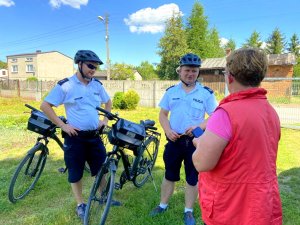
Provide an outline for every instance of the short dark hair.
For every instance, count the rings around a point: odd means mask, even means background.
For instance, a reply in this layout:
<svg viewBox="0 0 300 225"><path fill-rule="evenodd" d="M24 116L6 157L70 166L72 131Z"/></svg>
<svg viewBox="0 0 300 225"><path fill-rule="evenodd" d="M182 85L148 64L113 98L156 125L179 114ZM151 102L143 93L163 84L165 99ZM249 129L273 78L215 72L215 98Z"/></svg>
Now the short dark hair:
<svg viewBox="0 0 300 225"><path fill-rule="evenodd" d="M227 69L234 77L237 81L243 85L247 86L258 87L266 75L268 63L267 62L267 57L265 53L262 49L256 48L241 48L234 51L226 58L226 65Z"/></svg>

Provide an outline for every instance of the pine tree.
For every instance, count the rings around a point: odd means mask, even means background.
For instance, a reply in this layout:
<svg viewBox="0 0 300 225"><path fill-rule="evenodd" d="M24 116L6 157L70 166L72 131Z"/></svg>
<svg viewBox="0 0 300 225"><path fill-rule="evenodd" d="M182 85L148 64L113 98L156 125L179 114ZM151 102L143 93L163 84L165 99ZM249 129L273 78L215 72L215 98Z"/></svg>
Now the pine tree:
<svg viewBox="0 0 300 225"><path fill-rule="evenodd" d="M225 49L230 49L232 51L236 49L236 43L235 42L231 37L226 44L225 44L223 48L224 48L225 52L227 50Z"/></svg>
<svg viewBox="0 0 300 225"><path fill-rule="evenodd" d="M196 1L193 6L191 14L187 20L186 28L187 40L188 45L192 52L196 54L202 58L207 58L207 37L209 32L208 27L208 21L206 16L204 16L204 10L202 6L199 2Z"/></svg>
<svg viewBox="0 0 300 225"><path fill-rule="evenodd" d="M261 48L263 42L261 40L260 33L259 33L256 31L254 31L251 35L249 39L247 39L245 43L241 46L246 47L252 47Z"/></svg>
<svg viewBox="0 0 300 225"><path fill-rule="evenodd" d="M175 14L166 22L166 26L164 36L160 40L158 45L159 49L158 53L161 57L161 61L158 67L158 73L160 78L166 80L168 79L173 80L177 80L179 75L175 72L179 64L180 57L189 52L188 46L186 40L186 34L183 28L183 24L181 16L179 14Z"/></svg>
<svg viewBox="0 0 300 225"><path fill-rule="evenodd" d="M292 37L291 37L288 49L289 52L294 53L298 58L300 54L300 42L298 36L295 34L294 33Z"/></svg>
<svg viewBox="0 0 300 225"><path fill-rule="evenodd" d="M270 36L267 41L267 43L266 52L269 54L281 54L284 52L285 46L285 39L283 35L280 31L279 28L275 28L275 29Z"/></svg>

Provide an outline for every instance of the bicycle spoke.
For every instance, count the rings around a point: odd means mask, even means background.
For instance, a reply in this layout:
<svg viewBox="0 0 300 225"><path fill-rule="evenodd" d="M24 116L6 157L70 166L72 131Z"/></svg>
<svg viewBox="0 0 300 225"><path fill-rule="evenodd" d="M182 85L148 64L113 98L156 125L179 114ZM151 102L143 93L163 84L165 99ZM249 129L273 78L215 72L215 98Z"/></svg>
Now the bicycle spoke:
<svg viewBox="0 0 300 225"><path fill-rule="evenodd" d="M47 156L43 150L43 148L41 144L36 146L35 146L33 150L30 154L27 154L18 167L12 179L9 190L9 199L11 202L15 202L19 199L23 198L33 189L43 170L45 165Z"/></svg>

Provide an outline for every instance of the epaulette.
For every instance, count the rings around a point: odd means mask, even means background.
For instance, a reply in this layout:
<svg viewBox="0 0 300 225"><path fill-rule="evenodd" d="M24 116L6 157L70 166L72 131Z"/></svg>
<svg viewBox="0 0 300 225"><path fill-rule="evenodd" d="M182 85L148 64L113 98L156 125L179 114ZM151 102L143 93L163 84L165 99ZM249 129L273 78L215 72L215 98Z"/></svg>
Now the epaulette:
<svg viewBox="0 0 300 225"><path fill-rule="evenodd" d="M99 84L103 85L101 81L95 78L94 79L95 81L101 83Z"/></svg>
<svg viewBox="0 0 300 225"><path fill-rule="evenodd" d="M207 90L212 94L213 94L213 90L206 86L202 86Z"/></svg>
<svg viewBox="0 0 300 225"><path fill-rule="evenodd" d="M67 78L65 78L59 81L58 82L58 83L60 86L64 84L66 82L70 80Z"/></svg>
<svg viewBox="0 0 300 225"><path fill-rule="evenodd" d="M172 88L176 85L173 85L169 87L165 90L167 91L171 88Z"/></svg>

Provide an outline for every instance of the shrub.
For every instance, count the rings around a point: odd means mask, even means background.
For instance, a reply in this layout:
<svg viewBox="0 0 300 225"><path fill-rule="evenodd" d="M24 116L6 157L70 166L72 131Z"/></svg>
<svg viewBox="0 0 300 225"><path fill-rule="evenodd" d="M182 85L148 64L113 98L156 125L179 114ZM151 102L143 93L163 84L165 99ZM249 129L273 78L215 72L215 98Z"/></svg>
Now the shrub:
<svg viewBox="0 0 300 225"><path fill-rule="evenodd" d="M38 81L37 77L35 77L31 76L33 77L29 77L25 80L30 81Z"/></svg>
<svg viewBox="0 0 300 225"><path fill-rule="evenodd" d="M124 93L122 92L116 92L113 98L113 108L120 109L127 109L131 110L136 109L137 106L139 102L140 98L137 92L133 90L128 90L128 91Z"/></svg>
<svg viewBox="0 0 300 225"><path fill-rule="evenodd" d="M124 97L124 93L122 92L116 92L113 98L113 108L120 109L124 109L125 105L124 107L124 100L123 102Z"/></svg>
<svg viewBox="0 0 300 225"><path fill-rule="evenodd" d="M125 109L127 109L131 110L136 109L137 106L140 100L140 98L137 92L133 90L128 90L124 95L124 96L123 100L125 105Z"/></svg>

